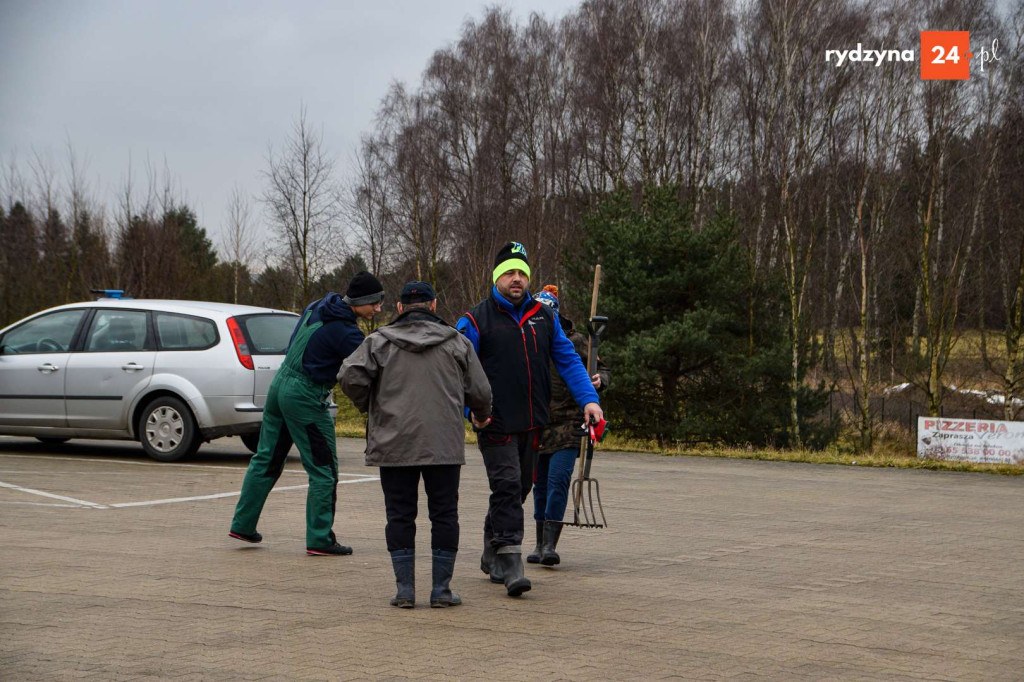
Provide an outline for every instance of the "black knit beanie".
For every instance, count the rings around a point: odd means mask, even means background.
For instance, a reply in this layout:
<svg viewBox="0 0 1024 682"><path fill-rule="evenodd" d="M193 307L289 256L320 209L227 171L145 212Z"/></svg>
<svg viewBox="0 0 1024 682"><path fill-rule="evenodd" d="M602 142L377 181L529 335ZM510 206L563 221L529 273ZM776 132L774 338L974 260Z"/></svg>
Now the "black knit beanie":
<svg viewBox="0 0 1024 682"><path fill-rule="evenodd" d="M531 276L528 260L526 248L521 243L515 242L509 242L499 251L495 259L495 266L493 272L493 282L496 283L499 277L506 272L513 270L520 270L525 273L527 277Z"/></svg>
<svg viewBox="0 0 1024 682"><path fill-rule="evenodd" d="M358 306L378 303L383 300L383 287L379 280L371 273L364 271L360 271L351 279L343 300L351 306Z"/></svg>

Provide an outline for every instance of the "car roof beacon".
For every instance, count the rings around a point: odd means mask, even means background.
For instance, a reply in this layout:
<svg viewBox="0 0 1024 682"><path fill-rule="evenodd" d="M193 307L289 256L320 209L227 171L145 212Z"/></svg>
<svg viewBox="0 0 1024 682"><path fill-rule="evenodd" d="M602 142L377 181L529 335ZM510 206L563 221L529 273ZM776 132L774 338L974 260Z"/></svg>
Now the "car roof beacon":
<svg viewBox="0 0 1024 682"><path fill-rule="evenodd" d="M132 297L125 295L124 290L118 289L90 289L90 293L97 294L97 299L107 298L108 299L131 299Z"/></svg>

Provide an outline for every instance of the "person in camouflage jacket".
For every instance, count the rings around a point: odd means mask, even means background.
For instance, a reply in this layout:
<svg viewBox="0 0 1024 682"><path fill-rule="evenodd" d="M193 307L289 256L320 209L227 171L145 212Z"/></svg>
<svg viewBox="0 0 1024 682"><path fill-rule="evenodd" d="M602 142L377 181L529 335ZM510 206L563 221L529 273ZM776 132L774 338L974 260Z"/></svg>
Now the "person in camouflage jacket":
<svg viewBox="0 0 1024 682"><path fill-rule="evenodd" d="M535 520L537 531L537 543L533 552L527 556L527 562L553 566L561 562L556 547L562 528L561 522L567 506L569 485L580 444L580 436L573 433L584 423L583 413L576 404L564 382L552 367L551 376L551 396L549 421L542 434L533 491ZM573 321L557 315L562 328L585 364L587 353L587 337L574 329ZM559 314L558 287L548 284L535 298ZM590 379L599 393L608 387L611 377L608 369L598 357L596 374Z"/></svg>

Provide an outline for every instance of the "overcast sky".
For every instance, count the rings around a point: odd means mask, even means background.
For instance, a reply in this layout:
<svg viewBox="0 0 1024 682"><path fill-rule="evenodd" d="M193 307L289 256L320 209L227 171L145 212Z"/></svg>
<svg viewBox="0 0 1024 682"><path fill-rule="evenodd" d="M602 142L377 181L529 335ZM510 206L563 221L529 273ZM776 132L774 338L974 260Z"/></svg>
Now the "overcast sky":
<svg viewBox="0 0 1024 682"><path fill-rule="evenodd" d="M360 134L371 130L376 110L392 80L416 86L432 52L455 41L465 20L481 17L487 4L479 0L445 0L441 2L366 0L279 2L111 1L0 0L0 158L7 162L14 153L24 169L34 151L62 164L67 139L86 162L93 193L105 204L114 206L117 187L124 184L131 156L136 182L144 180L144 164L165 165L215 243L219 242L230 192L236 182L251 195L259 195L268 144L283 141L304 102L310 122L323 126L325 145L339 160L339 172L347 178ZM559 18L578 5L580 0L520 0L501 2L523 23L532 11Z"/></svg>

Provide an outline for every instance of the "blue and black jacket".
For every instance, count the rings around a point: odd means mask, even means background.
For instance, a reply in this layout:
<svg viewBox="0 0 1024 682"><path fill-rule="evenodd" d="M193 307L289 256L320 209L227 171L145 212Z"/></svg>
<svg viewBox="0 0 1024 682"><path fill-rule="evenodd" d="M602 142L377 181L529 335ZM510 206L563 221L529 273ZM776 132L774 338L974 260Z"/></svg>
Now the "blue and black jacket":
<svg viewBox="0 0 1024 682"><path fill-rule="evenodd" d="M338 293L330 293L323 298L308 305L301 315L300 322L307 312L313 311L306 325L323 322L323 326L310 337L303 354L302 367L315 383L332 387L336 383L341 364L364 340L364 334L357 324L357 316ZM298 330L297 324L289 343L289 348Z"/></svg>
<svg viewBox="0 0 1024 682"><path fill-rule="evenodd" d="M490 296L461 317L455 327L472 342L491 385L493 397L493 422L484 430L502 433L515 433L540 428L547 424L551 391L550 368L552 361L579 406L600 402L585 369L572 343L565 335L553 312L532 298L528 292L519 306L513 305L493 287Z"/></svg>

